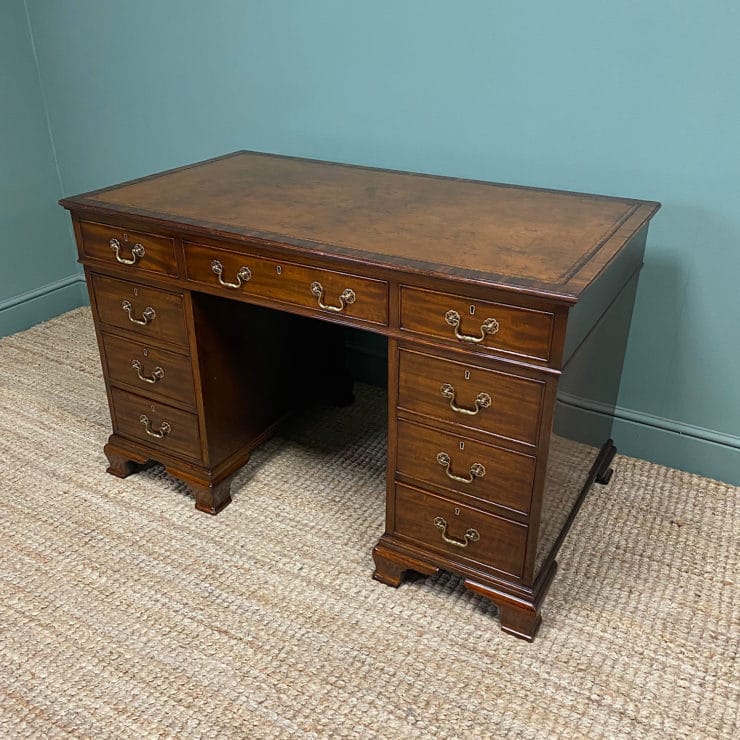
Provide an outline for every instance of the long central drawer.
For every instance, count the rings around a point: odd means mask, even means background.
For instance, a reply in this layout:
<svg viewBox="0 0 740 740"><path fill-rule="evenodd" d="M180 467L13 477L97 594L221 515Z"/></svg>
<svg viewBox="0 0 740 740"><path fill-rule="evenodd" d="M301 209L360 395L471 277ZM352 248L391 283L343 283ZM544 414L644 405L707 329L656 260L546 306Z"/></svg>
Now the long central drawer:
<svg viewBox="0 0 740 740"><path fill-rule="evenodd" d="M220 288L230 295L252 295L315 310L328 315L341 315L380 325L388 325L388 284L384 281L283 261L278 261L255 255L231 252L204 245L186 242L184 245L188 280L215 288Z"/></svg>

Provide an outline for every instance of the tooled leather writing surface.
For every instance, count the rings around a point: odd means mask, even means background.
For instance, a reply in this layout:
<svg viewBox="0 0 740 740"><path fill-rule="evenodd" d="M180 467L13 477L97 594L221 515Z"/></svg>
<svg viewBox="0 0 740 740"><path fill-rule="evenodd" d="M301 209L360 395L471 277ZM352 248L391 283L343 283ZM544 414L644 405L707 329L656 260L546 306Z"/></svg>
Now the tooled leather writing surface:
<svg viewBox="0 0 740 740"><path fill-rule="evenodd" d="M230 234L262 238L314 249L319 245L325 254L349 255L397 268L405 265L447 275L576 298L600 269L623 244L619 229L629 223L629 235L658 208L654 203L364 168L249 152L239 152L193 167L179 169L74 199L77 205L95 205Z"/></svg>

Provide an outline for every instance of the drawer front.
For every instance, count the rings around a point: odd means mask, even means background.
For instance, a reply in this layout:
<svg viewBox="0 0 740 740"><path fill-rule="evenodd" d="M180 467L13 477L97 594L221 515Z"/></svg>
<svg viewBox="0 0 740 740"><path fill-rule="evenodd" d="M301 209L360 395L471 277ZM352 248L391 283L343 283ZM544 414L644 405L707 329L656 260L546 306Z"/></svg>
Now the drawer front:
<svg viewBox="0 0 740 740"><path fill-rule="evenodd" d="M525 514L529 512L531 501L536 463L535 457L481 443L462 436L451 434L398 419L397 472L424 482L442 487Z"/></svg>
<svg viewBox="0 0 740 740"><path fill-rule="evenodd" d="M79 225L82 238L82 251L86 257L102 260L113 265L124 266L134 272L143 271L158 273L174 276L178 274L173 238L135 231L130 231L122 227L82 221Z"/></svg>
<svg viewBox="0 0 740 740"><path fill-rule="evenodd" d="M197 416L165 404L112 387L111 392L114 407L115 421L115 431L123 436L149 446L153 446L170 453L200 461L201 456Z"/></svg>
<svg viewBox="0 0 740 740"><path fill-rule="evenodd" d="M187 274L189 280L224 290L225 294L253 295L315 310L321 314L345 316L381 325L388 324L388 284L383 281L245 254L237 254L202 245L185 243Z"/></svg>
<svg viewBox="0 0 740 740"><path fill-rule="evenodd" d="M550 313L472 299L463 296L440 293L401 286L401 329L427 335L448 341L452 345L475 351L493 350L546 361L550 359L554 316Z"/></svg>
<svg viewBox="0 0 740 740"><path fill-rule="evenodd" d="M395 486L395 532L406 537L423 546L437 551L458 560L471 560L518 578L522 576L528 530L527 526L485 513L456 501L400 484Z"/></svg>
<svg viewBox="0 0 740 740"><path fill-rule="evenodd" d="M195 402L194 388L190 358L152 346L104 333L103 340L109 380L114 383L124 383L134 387L146 394L194 406Z"/></svg>
<svg viewBox="0 0 740 740"><path fill-rule="evenodd" d="M148 340L160 340L187 347L188 343L182 296L177 294L100 275L93 275L92 282L100 321L104 323L134 332Z"/></svg>
<svg viewBox="0 0 740 740"><path fill-rule="evenodd" d="M460 363L408 350L399 350L399 408L532 445L537 445L541 410L545 384L541 381L483 368L467 363Z"/></svg>

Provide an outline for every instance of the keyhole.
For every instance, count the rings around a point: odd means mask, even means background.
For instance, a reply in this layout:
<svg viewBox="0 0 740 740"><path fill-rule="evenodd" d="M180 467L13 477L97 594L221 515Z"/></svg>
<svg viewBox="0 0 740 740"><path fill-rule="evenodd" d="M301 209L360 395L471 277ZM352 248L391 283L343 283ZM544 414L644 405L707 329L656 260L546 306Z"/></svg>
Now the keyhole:
<svg viewBox="0 0 740 740"><path fill-rule="evenodd" d="M133 288L133 294L134 296L138 296L139 295L138 288L134 287L136 288Z"/></svg>
<svg viewBox="0 0 740 740"><path fill-rule="evenodd" d="M149 352L147 348L144 348L142 352L142 353L144 357L148 357L149 353Z"/></svg>
<svg viewBox="0 0 740 740"><path fill-rule="evenodd" d="M469 310L469 312L471 316L475 315L476 309L475 305L470 305Z"/></svg>
<svg viewBox="0 0 740 740"><path fill-rule="evenodd" d="M151 405L151 409L152 413L155 413L156 410L154 405Z"/></svg>
<svg viewBox="0 0 740 740"><path fill-rule="evenodd" d="M471 375L469 370L465 370L464 373L464 378L465 380L469 380Z"/></svg>
<svg viewBox="0 0 740 740"><path fill-rule="evenodd" d="M455 516L459 516L460 514L460 508L455 506L454 513Z"/></svg>
<svg viewBox="0 0 740 740"><path fill-rule="evenodd" d="M282 273L282 266L278 265L276 267L276 273L277 275L281 275Z"/></svg>
<svg viewBox="0 0 740 740"><path fill-rule="evenodd" d="M459 448L461 451L464 450L465 443L463 442L465 441L460 441L459 444Z"/></svg>
<svg viewBox="0 0 740 740"><path fill-rule="evenodd" d="M124 232L123 235L123 240L124 242L128 242L128 234Z"/></svg>

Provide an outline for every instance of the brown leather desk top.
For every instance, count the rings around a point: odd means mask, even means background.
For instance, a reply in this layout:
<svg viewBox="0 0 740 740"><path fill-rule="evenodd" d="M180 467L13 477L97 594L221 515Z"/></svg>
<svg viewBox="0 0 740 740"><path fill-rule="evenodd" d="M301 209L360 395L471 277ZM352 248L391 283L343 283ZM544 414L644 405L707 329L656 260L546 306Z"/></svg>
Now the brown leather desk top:
<svg viewBox="0 0 740 740"><path fill-rule="evenodd" d="M416 272L574 302L631 237L660 207L654 202L564 192L359 167L243 151L61 201L65 208L134 216L233 240L261 240L351 261L360 261L402 272Z"/></svg>

